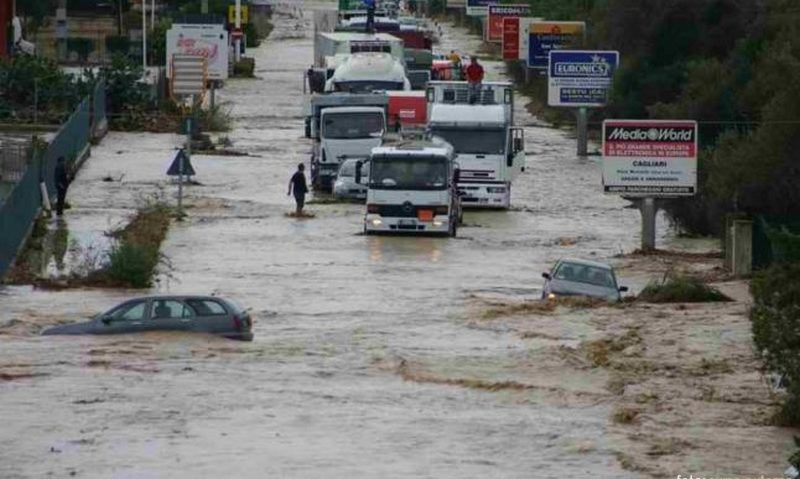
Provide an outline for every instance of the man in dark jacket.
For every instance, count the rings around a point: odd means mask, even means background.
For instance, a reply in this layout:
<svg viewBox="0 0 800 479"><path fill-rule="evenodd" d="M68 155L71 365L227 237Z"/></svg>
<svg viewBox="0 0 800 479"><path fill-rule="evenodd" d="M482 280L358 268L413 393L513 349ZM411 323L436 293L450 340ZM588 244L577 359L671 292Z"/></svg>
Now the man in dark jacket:
<svg viewBox="0 0 800 479"><path fill-rule="evenodd" d="M65 158L62 156L57 159L54 178L57 194L56 212L58 216L62 216L68 187L71 180Z"/></svg>
<svg viewBox="0 0 800 479"><path fill-rule="evenodd" d="M291 178L287 195L292 195L293 192L296 203L296 216L299 217L303 215L303 209L305 201L305 196L308 191L306 180L304 173L304 164L300 163L297 170Z"/></svg>

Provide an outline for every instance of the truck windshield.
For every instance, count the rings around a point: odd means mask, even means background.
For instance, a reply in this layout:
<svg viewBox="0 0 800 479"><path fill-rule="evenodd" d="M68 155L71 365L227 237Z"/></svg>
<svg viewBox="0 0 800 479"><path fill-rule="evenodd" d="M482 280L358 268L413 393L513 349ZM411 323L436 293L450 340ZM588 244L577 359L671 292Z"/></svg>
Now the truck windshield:
<svg viewBox="0 0 800 479"><path fill-rule="evenodd" d="M418 190L442 190L447 188L448 163L446 159L441 157L421 157L407 158L376 157L371 160L370 180L369 187L373 189Z"/></svg>
<svg viewBox="0 0 800 479"><path fill-rule="evenodd" d="M380 138L384 131L384 119L382 114L377 112L366 112L358 113L355 112L351 113L333 113L325 115L323 128L322 137L330 139L353 139Z"/></svg>
<svg viewBox="0 0 800 479"><path fill-rule="evenodd" d="M338 92L363 93L370 93L376 91L385 91L404 90L404 82L386 81L342 81L334 83L334 90Z"/></svg>
<svg viewBox="0 0 800 479"><path fill-rule="evenodd" d="M499 129L468 129L432 128L432 134L441 138L451 144L456 152L460 154L478 154L501 155L505 153L506 147L506 137L505 130Z"/></svg>

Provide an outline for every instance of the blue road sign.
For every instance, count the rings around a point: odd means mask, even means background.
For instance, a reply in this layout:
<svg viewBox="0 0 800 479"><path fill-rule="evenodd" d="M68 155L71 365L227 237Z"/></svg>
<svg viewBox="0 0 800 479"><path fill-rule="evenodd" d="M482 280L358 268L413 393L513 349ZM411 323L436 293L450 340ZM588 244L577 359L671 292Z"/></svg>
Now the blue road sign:
<svg viewBox="0 0 800 479"><path fill-rule="evenodd" d="M548 66L549 51L563 49L580 42L585 33L585 22L565 21L535 21L529 26L528 49L528 67L537 69L546 70Z"/></svg>
<svg viewBox="0 0 800 479"><path fill-rule="evenodd" d="M594 51L552 50L549 54L548 79L549 79L548 102L549 106L574 107L600 107L605 106L615 73L619 64L619 51Z"/></svg>

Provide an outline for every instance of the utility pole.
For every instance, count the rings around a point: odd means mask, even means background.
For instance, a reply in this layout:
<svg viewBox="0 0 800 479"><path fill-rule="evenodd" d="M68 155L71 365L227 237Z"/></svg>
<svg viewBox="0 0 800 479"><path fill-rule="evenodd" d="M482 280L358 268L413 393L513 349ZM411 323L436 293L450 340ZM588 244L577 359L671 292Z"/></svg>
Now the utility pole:
<svg viewBox="0 0 800 479"><path fill-rule="evenodd" d="M583 157L587 156L588 152L588 112L586 107L582 107L577 110L577 155Z"/></svg>
<svg viewBox="0 0 800 479"><path fill-rule="evenodd" d="M208 0L202 0L201 5L201 13L204 14L208 14L209 5L208 4Z"/></svg>
<svg viewBox="0 0 800 479"><path fill-rule="evenodd" d="M237 32L241 31L241 0L236 0L235 5L235 29ZM235 43L235 48L234 59L237 64L241 59L241 36L237 36Z"/></svg>
<svg viewBox="0 0 800 479"><path fill-rule="evenodd" d="M155 0L151 0L151 22L150 27L154 32L155 30Z"/></svg>
<svg viewBox="0 0 800 479"><path fill-rule="evenodd" d="M147 24L147 19L146 15L147 5L147 0L142 0L142 44L143 66L143 76L147 77Z"/></svg>

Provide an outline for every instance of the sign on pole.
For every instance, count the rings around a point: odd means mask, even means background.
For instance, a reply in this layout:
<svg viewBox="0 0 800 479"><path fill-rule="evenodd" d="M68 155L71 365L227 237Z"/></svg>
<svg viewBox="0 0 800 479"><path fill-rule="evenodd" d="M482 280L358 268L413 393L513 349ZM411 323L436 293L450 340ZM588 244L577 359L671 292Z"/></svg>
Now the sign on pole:
<svg viewBox="0 0 800 479"><path fill-rule="evenodd" d="M528 55L527 59L529 67L545 70L549 67L549 51L563 49L580 42L583 39L585 30L585 22L561 22L540 21L533 22L530 26L528 41Z"/></svg>
<svg viewBox="0 0 800 479"><path fill-rule="evenodd" d="M249 5L241 5L241 24L243 25L249 23ZM235 5L228 5L228 24L236 24L236 9Z"/></svg>
<svg viewBox="0 0 800 479"><path fill-rule="evenodd" d="M549 54L548 83L548 105L558 107L603 107L607 102L608 94L612 84L614 74L619 64L619 51L593 51L551 50Z"/></svg>
<svg viewBox="0 0 800 479"><path fill-rule="evenodd" d="M170 91L172 97L195 95L201 98L205 93L208 78L208 62L205 57L197 55L192 55L174 54L169 64L170 68L173 73L170 79Z"/></svg>
<svg viewBox="0 0 800 479"><path fill-rule="evenodd" d="M521 17L519 20L519 34L518 41L519 55L518 59L527 63L528 61L529 39L530 26L535 22L541 21L544 19L537 17Z"/></svg>
<svg viewBox="0 0 800 479"><path fill-rule="evenodd" d="M519 60L520 53L519 42L519 38L520 18L516 17L504 17L503 19L502 32L502 44L503 60L511 61L515 61Z"/></svg>
<svg viewBox="0 0 800 479"><path fill-rule="evenodd" d="M498 0L467 0L466 8L466 12L468 16L479 16L483 17L487 16L488 12L488 7L491 5L496 5L501 2Z"/></svg>
<svg viewBox="0 0 800 479"><path fill-rule="evenodd" d="M697 182L697 161L698 139L697 122L685 120L605 120L603 124L603 183L605 192L630 196L659 197L690 196L696 194Z"/></svg>
<svg viewBox="0 0 800 479"><path fill-rule="evenodd" d="M488 5L487 35L486 39L490 42L502 42L504 34L503 26L505 18L514 17L524 17L530 15L530 6L526 4L511 5L504 4L500 5Z"/></svg>
<svg viewBox="0 0 800 479"><path fill-rule="evenodd" d="M182 175L189 176L195 176L196 172L193 167L189 158L185 150L181 148L176 153L168 169L167 174L169 176L178 176Z"/></svg>
<svg viewBox="0 0 800 479"><path fill-rule="evenodd" d="M208 78L212 80L223 80L228 78L229 49L228 33L222 24L174 24L167 33L167 77L172 78L171 58L176 54L206 57L208 63Z"/></svg>

